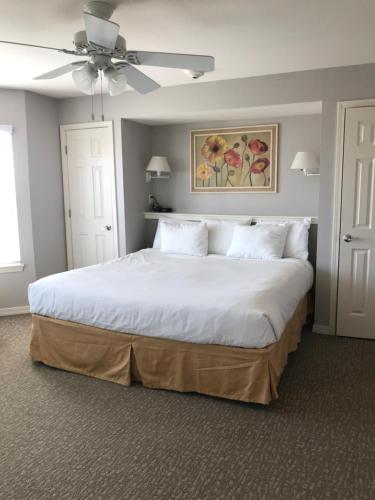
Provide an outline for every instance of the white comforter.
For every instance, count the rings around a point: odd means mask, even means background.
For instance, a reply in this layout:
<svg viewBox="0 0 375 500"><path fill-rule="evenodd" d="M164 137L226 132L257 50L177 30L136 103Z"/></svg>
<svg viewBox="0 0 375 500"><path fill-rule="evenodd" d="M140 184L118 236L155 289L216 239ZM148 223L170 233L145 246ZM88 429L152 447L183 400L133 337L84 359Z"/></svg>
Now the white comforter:
<svg viewBox="0 0 375 500"><path fill-rule="evenodd" d="M313 280L313 271L310 262L293 259L283 259L275 261L241 260L213 255L206 257L197 257L166 255L157 250L146 249L108 263L62 273L41 279L28 287L31 312L42 315L118 331L197 343L229 345L250 348L259 348L275 342L281 335L287 322L291 318L298 303L310 288Z"/></svg>

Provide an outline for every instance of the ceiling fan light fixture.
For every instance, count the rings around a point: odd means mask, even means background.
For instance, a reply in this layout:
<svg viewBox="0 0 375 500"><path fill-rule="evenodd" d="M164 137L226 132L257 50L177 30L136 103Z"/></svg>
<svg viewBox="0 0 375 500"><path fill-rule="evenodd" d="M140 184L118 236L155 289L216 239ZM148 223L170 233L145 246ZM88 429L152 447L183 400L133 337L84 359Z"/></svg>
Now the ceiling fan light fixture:
<svg viewBox="0 0 375 500"><path fill-rule="evenodd" d="M110 96L115 96L119 95L125 91L127 87L127 78L125 74L120 72L116 68L111 68L105 71L105 75L108 81L108 89Z"/></svg>
<svg viewBox="0 0 375 500"><path fill-rule="evenodd" d="M96 82L98 78L98 71L90 65L88 64L81 68L73 71L72 76L74 82L80 91L88 95L93 95Z"/></svg>

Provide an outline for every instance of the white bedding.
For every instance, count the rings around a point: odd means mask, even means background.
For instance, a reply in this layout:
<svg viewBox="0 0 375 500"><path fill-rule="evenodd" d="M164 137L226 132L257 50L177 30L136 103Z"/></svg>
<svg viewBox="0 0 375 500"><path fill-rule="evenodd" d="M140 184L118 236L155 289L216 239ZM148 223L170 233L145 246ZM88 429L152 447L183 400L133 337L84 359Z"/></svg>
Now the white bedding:
<svg viewBox="0 0 375 500"><path fill-rule="evenodd" d="M118 331L196 343L229 345L250 348L261 348L278 340L301 299L312 286L313 270L310 262L294 259L283 259L271 261L230 259L222 256L212 255L201 257L166 255L155 249L146 249L108 263L70 271L41 279L29 286L29 300L32 313Z"/></svg>

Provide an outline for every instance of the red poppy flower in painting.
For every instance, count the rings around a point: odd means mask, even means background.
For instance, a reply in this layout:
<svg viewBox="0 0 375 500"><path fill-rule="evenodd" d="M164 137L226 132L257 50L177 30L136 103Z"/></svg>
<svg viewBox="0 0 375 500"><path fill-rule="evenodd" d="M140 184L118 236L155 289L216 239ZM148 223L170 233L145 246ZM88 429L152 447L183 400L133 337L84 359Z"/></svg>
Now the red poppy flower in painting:
<svg viewBox="0 0 375 500"><path fill-rule="evenodd" d="M240 154L233 150L235 149L230 149L225 152L224 157L225 162L230 166L235 167L239 167L241 163L241 159Z"/></svg>
<svg viewBox="0 0 375 500"><path fill-rule="evenodd" d="M253 139L249 141L248 146L251 152L255 155L259 155L263 154L268 151L268 147L267 143L264 142L259 139Z"/></svg>
<svg viewBox="0 0 375 500"><path fill-rule="evenodd" d="M270 165L270 161L266 158L259 158L252 163L250 167L250 171L255 174L258 174L263 173L266 168Z"/></svg>

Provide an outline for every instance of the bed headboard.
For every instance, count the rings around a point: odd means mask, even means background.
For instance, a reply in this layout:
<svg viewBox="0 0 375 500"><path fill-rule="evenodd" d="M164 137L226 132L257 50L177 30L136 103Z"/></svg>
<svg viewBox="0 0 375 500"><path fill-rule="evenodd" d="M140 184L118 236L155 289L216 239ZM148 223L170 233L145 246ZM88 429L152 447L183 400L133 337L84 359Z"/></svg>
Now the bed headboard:
<svg viewBox="0 0 375 500"><path fill-rule="evenodd" d="M278 222L292 220L304 220L304 216L262 216L240 215L205 214L179 213L171 213L145 212L144 216L146 224L146 230L145 247L151 247L153 242L157 225L158 219L163 218L169 218L177 220L198 221L204 219L222 220L236 222L243 222L251 219L253 224L260 221ZM309 260L315 268L316 260L317 235L318 225L318 221L317 217L305 216L311 218L311 225L309 235Z"/></svg>

